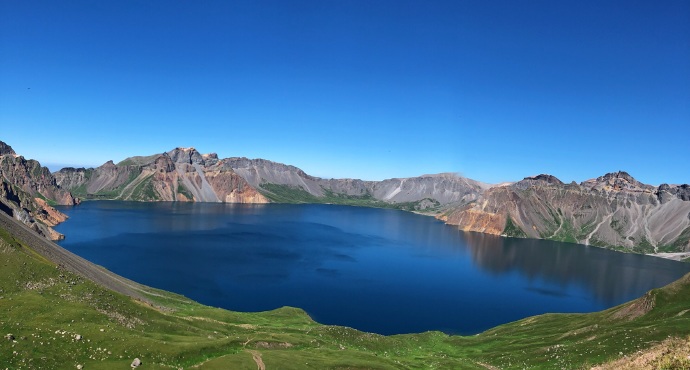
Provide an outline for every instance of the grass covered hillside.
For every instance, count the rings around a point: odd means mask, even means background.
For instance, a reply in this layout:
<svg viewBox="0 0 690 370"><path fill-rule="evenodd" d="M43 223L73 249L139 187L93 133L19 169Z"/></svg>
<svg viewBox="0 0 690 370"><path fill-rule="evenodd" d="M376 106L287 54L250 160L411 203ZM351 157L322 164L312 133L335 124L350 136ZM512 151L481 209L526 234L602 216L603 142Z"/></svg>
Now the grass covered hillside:
<svg viewBox="0 0 690 370"><path fill-rule="evenodd" d="M471 337L450 336L437 332L390 336L371 334L343 327L321 325L311 320L301 309L287 307L262 313L237 313L201 305L178 295L149 288L124 279L77 257L54 244L32 235L30 230L4 215L0 215L0 364L9 369L127 369L136 358L141 361L140 369L426 369L561 368L576 369L613 361L626 361L626 368L635 361L645 368L676 368L690 365L686 355L690 330L690 275L664 288L651 291L639 299L603 312L588 314L548 314L510 323ZM619 366L613 362L603 366Z"/></svg>

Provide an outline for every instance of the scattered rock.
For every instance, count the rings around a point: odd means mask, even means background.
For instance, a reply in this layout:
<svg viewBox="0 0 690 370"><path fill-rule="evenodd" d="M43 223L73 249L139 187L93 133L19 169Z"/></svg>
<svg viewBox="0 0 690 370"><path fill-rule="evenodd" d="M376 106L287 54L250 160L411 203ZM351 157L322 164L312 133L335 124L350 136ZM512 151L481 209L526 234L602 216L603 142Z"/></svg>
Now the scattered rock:
<svg viewBox="0 0 690 370"><path fill-rule="evenodd" d="M84 337L80 336L82 335L76 334L74 338L76 338L74 339L78 341L80 340Z"/></svg>
<svg viewBox="0 0 690 370"><path fill-rule="evenodd" d="M139 358L135 358L131 364L132 369L133 368L136 368L142 364L141 360Z"/></svg>
<svg viewBox="0 0 690 370"><path fill-rule="evenodd" d="M82 370L84 366L80 364L79 364L75 367L79 370Z"/></svg>
<svg viewBox="0 0 690 370"><path fill-rule="evenodd" d="M10 334L7 334L5 337L6 339L11 341L15 340L15 339L14 335Z"/></svg>

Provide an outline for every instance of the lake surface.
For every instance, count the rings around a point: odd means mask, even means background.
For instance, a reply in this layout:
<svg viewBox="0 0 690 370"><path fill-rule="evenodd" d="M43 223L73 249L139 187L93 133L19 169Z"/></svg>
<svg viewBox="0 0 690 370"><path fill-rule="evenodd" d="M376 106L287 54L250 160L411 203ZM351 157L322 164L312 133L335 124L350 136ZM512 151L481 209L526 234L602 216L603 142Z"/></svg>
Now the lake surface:
<svg viewBox="0 0 690 370"><path fill-rule="evenodd" d="M670 283L690 271L690 264L566 243L509 238L463 232L430 217L392 210L329 205L244 205L201 203L149 203L90 201L74 207L59 207L71 218L55 228L67 237L60 244L67 249L132 280L154 287L182 294L204 304L239 311L263 311L285 306L300 307L318 322L348 326L365 331L388 334L441 330L448 333L474 334L504 323L547 312L588 312L602 310L638 297L648 290Z"/></svg>

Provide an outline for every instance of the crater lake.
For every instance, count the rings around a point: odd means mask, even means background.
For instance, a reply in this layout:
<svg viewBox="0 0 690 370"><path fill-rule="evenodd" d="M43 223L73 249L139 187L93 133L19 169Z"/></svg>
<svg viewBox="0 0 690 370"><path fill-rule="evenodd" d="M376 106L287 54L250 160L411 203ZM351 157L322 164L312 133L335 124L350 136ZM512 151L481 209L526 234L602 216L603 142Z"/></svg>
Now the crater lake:
<svg viewBox="0 0 690 370"><path fill-rule="evenodd" d="M549 241L509 238L461 231L434 218L396 210L313 204L291 205L282 204L148 203L105 201L89 201L73 207L58 207L71 218L55 228L67 236L59 245L120 275L147 285L181 294L204 304L237 311L264 311L286 306L300 307L320 323L347 326L368 332L392 334L438 330L453 334L474 334L501 324L544 313L599 311L636 298L647 291L667 284L690 272L690 264L641 255L621 253L594 247Z"/></svg>

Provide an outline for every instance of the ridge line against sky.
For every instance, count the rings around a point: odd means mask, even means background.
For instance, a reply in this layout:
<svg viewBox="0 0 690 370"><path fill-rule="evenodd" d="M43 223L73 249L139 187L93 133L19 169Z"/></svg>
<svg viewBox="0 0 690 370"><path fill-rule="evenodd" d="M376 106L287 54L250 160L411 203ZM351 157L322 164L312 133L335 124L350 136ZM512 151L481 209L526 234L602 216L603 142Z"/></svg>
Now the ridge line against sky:
<svg viewBox="0 0 690 370"><path fill-rule="evenodd" d="M161 153L182 145L228 157L262 158L299 167L311 175L328 178L361 178L369 181L451 171L488 184L516 180L546 172L566 182L586 180L623 169L645 184L690 183L690 144L690 2L684 1L289 1L207 1L200 3L177 1L0 1L0 137L20 154L48 165L98 166L109 160L117 162L129 156Z"/></svg>

